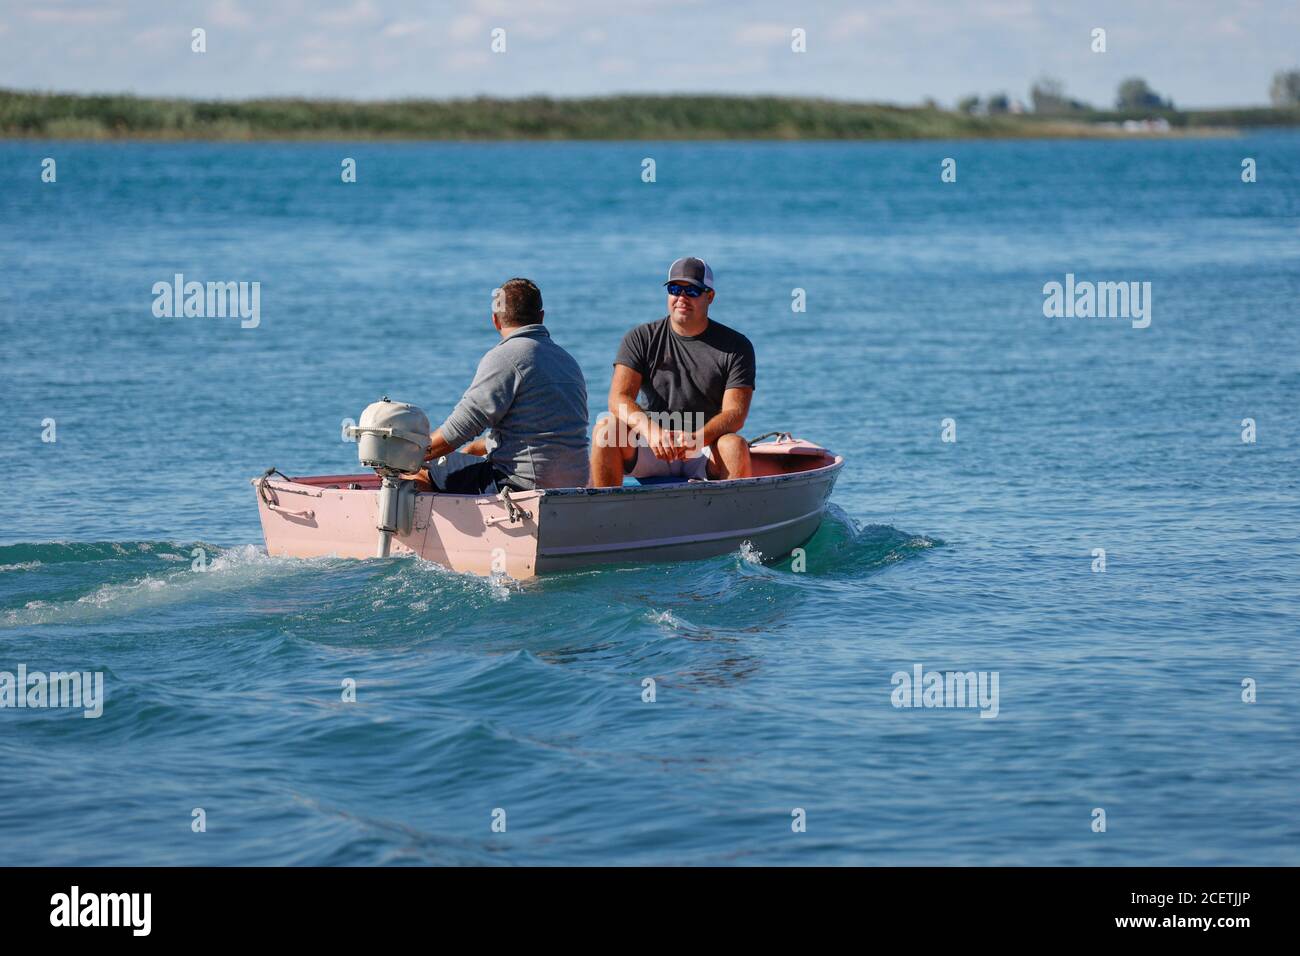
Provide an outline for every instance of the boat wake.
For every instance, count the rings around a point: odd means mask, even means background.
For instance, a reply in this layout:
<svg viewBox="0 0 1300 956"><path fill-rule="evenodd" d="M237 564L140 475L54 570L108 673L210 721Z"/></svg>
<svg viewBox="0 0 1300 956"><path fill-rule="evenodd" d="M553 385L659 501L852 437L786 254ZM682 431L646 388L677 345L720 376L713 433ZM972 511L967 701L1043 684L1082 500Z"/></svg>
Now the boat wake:
<svg viewBox="0 0 1300 956"><path fill-rule="evenodd" d="M383 618L393 608L409 613L417 619L452 606L478 609L507 600L521 589L521 584L503 576L485 578L454 572L412 556L372 562L332 558L297 559L268 556L262 546L249 544L225 548L202 542L130 541L126 542L46 542L0 546L0 629L47 625L76 625L176 611L238 606L276 613L312 615L331 609L346 617L363 608Z"/></svg>
<svg viewBox="0 0 1300 956"><path fill-rule="evenodd" d="M523 601L510 618L577 601L598 604L656 592L694 603L702 599L720 606L762 594L764 601L780 601L790 587L815 586L817 581L862 578L918 556L943 542L883 525L862 525L832 504L820 529L800 554L769 560L748 543L729 555L688 564L591 569L523 583L501 575L484 577L454 572L415 557L373 561L330 558L305 559L269 557L261 546L248 544L223 549L209 544L162 541L30 543L0 546L0 628L83 624L190 610L211 612L230 606L327 632L340 625L362 644L389 643L382 635L428 632L432 627L454 627L504 602ZM671 631L680 631L685 620L667 615L654 623ZM653 599L642 604L638 614L670 614Z"/></svg>
<svg viewBox="0 0 1300 956"><path fill-rule="evenodd" d="M0 627L19 627L27 625L84 623L109 617L119 617L189 602L201 596L236 591L293 572L291 568L251 544L226 550L204 543L183 544L157 541L17 544L0 548L0 566L12 572L0 578Z"/></svg>
<svg viewBox="0 0 1300 956"><path fill-rule="evenodd" d="M810 579L827 578L838 579L860 577L919 556L932 548L945 546L942 540L900 530L889 525L874 524L862 525L838 506L830 504L817 534L798 552L769 562L751 548L744 546L735 554L739 567L756 565L778 573L795 572Z"/></svg>
<svg viewBox="0 0 1300 956"><path fill-rule="evenodd" d="M945 546L945 542L940 539L903 531L888 525L873 524L861 525L839 507L831 504L820 533L814 540L810 551L827 560L832 572L841 575L857 573L863 570L885 567L917 556L932 548Z"/></svg>

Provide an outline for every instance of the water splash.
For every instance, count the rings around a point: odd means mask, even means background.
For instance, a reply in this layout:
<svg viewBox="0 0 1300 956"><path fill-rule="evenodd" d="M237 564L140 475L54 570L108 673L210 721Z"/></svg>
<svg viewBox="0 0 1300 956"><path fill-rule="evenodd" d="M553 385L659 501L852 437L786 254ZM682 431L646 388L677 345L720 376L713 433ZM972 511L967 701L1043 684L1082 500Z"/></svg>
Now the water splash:
<svg viewBox="0 0 1300 956"><path fill-rule="evenodd" d="M862 525L833 503L827 508L826 518L818 532L805 546L805 572L811 577L838 577L855 576L914 558L932 548L945 546L945 542L940 539L901 530L890 525L874 524Z"/></svg>
<svg viewBox="0 0 1300 956"><path fill-rule="evenodd" d="M645 618L651 623L670 630L681 630L688 627L687 623L669 610L661 611L652 610L646 611Z"/></svg>
<svg viewBox="0 0 1300 956"><path fill-rule="evenodd" d="M54 559L47 564L50 570L74 560L107 564L110 580L99 583L83 594L59 600L34 599L4 613L0 626L11 627L45 624L81 623L127 615L199 600L212 593L246 589L295 572L297 562L270 557L257 546L245 545L223 550L205 544L187 548L172 543L128 542L111 542L86 545L25 545L16 547L42 549ZM211 559L191 561L190 552L199 549ZM163 568L139 571L161 559L167 563Z"/></svg>

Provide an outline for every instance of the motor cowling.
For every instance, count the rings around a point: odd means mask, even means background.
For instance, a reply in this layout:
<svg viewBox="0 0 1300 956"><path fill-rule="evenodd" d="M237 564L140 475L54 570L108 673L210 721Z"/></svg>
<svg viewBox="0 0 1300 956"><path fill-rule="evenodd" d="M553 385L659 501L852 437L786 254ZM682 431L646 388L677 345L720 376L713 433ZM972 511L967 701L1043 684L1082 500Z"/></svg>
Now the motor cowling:
<svg viewBox="0 0 1300 956"><path fill-rule="evenodd" d="M430 438L430 424L427 414L420 408L410 404L390 401L386 395L382 400L371 404L364 409L357 425L348 428L348 435L358 441L358 460L365 466L373 468L381 474L395 475L417 471L423 467Z"/></svg>
<svg viewBox="0 0 1300 956"><path fill-rule="evenodd" d="M376 470L383 477L376 501L378 539L376 553L377 557L388 557L394 534L409 533L414 510L414 484L401 475L419 471L424 465L425 454L430 442L430 425L426 413L415 405L390 401L386 395L382 400L366 407L361 414L359 424L347 428L347 435L358 442L358 457L361 463Z"/></svg>

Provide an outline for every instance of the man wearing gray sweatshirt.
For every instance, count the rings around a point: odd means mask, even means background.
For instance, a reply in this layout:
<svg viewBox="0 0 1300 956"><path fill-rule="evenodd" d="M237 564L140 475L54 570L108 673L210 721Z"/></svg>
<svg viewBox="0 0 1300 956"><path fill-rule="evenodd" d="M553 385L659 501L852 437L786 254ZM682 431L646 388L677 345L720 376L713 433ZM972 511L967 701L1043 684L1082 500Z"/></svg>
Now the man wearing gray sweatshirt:
<svg viewBox="0 0 1300 956"><path fill-rule="evenodd" d="M422 485L427 480L435 490L459 494L495 493L506 487L516 490L586 486L589 477L587 396L584 377L576 361L552 340L545 325L541 292L531 280L513 277L494 294L492 320L502 339L482 357L472 384L443 424L431 434L427 470L410 476ZM476 437L488 430L487 440Z"/></svg>

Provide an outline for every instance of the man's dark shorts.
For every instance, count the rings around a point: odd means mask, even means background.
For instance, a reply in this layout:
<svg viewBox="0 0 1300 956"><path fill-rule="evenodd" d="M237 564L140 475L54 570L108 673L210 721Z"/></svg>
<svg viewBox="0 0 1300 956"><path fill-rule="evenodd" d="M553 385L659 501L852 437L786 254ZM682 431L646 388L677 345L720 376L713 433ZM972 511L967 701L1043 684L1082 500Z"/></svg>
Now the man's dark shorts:
<svg viewBox="0 0 1300 956"><path fill-rule="evenodd" d="M512 491L520 489L510 483L504 473L495 468L490 460L460 453L451 453L442 459L429 462L426 469L431 483L437 491L453 494L497 494L502 488L509 487Z"/></svg>

